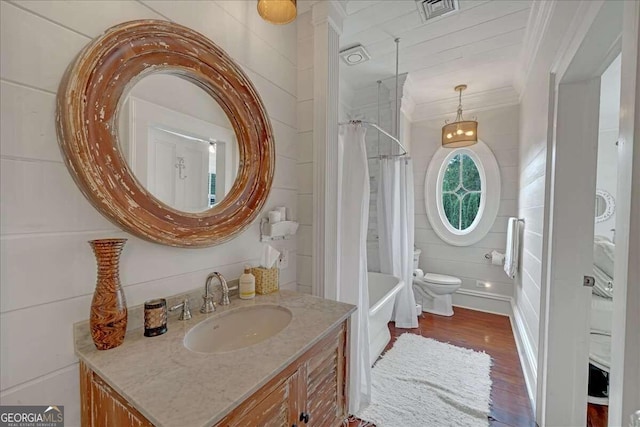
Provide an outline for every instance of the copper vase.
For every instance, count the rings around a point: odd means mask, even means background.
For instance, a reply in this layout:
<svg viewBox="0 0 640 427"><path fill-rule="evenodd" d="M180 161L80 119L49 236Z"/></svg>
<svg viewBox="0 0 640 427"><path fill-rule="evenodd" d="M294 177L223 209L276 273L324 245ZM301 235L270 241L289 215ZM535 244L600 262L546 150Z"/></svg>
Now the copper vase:
<svg viewBox="0 0 640 427"><path fill-rule="evenodd" d="M125 337L128 316L125 295L120 283L119 274L119 258L127 239L114 239L93 240L89 242L96 256L98 269L97 282L92 301L90 319L91 336L98 350L105 350L117 347L122 343Z"/></svg>

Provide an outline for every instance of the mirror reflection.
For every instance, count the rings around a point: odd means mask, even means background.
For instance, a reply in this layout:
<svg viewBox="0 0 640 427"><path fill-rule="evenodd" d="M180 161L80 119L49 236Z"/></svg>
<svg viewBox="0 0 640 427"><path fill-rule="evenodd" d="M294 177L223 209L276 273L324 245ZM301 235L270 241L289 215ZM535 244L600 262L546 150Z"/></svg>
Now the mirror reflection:
<svg viewBox="0 0 640 427"><path fill-rule="evenodd" d="M596 189L595 208L595 223L601 223L606 221L614 215L615 209L615 200L613 196L607 191L603 189Z"/></svg>
<svg viewBox="0 0 640 427"><path fill-rule="evenodd" d="M177 210L189 212L202 212L221 202L233 185L237 174L239 162L239 151L236 136L230 121L218 103L201 88L187 80L175 75L158 73L146 76L134 85L121 105L118 120L119 141L124 155L133 173L141 184L158 199Z"/></svg>

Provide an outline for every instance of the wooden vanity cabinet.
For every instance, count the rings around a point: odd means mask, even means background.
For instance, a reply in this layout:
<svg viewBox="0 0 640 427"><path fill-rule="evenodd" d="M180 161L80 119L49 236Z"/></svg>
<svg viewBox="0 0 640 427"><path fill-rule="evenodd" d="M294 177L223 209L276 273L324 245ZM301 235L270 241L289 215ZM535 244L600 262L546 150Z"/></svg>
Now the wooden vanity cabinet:
<svg viewBox="0 0 640 427"><path fill-rule="evenodd" d="M347 385L348 365L348 321L344 321L304 354L223 418L215 427L334 427L341 426L348 413ZM82 425L94 427L127 426L144 427L153 425L99 377L81 362L80 366L82 410Z"/></svg>
<svg viewBox="0 0 640 427"><path fill-rule="evenodd" d="M154 425L149 421L126 401L123 397L114 390L100 377L81 361L80 368L81 422L82 426L101 427L121 426L134 427L151 427Z"/></svg>
<svg viewBox="0 0 640 427"><path fill-rule="evenodd" d="M220 427L275 426L280 427L330 427L340 426L347 416L348 406L347 401L348 331L347 322L345 321L272 380L234 410L215 426Z"/></svg>

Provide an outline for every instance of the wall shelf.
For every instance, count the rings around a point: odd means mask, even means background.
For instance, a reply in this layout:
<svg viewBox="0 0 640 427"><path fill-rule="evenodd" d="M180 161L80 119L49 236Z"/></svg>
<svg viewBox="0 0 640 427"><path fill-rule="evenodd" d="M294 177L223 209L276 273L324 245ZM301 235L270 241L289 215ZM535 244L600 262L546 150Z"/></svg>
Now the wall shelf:
<svg viewBox="0 0 640 427"><path fill-rule="evenodd" d="M296 234L299 224L295 221L282 221L272 224L268 222L267 218L262 218L260 223L261 235L260 242L267 242L277 240L289 240Z"/></svg>

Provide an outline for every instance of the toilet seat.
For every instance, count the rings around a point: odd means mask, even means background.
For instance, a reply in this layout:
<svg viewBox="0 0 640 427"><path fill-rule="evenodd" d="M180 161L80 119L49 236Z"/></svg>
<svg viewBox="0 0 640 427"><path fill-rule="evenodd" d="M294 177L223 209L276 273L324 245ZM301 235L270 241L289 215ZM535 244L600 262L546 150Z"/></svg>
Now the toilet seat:
<svg viewBox="0 0 640 427"><path fill-rule="evenodd" d="M461 285L462 281L459 278L451 276L433 273L426 273L420 280L433 284L440 285Z"/></svg>

